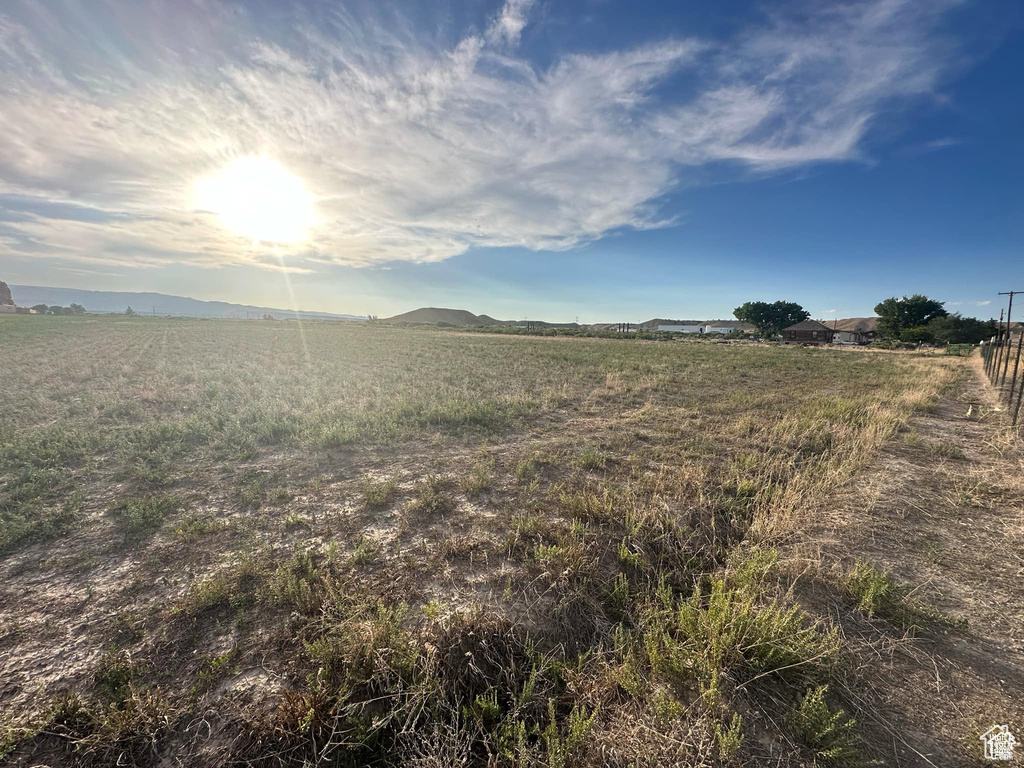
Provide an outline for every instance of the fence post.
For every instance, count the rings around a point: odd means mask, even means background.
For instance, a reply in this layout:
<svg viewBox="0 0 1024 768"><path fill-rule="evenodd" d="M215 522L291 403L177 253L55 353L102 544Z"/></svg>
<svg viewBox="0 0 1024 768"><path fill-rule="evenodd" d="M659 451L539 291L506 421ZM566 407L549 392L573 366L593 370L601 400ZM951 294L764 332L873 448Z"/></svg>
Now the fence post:
<svg viewBox="0 0 1024 768"><path fill-rule="evenodd" d="M1012 347L1011 321L1013 297L1015 292L1011 291L1009 294L1009 301L1006 319L1007 353L1004 362L1002 375L1000 381L1000 386L1005 385L1005 380L1009 363L1009 358Z"/></svg>
<svg viewBox="0 0 1024 768"><path fill-rule="evenodd" d="M998 371L1001 361L1003 334L1003 325L1004 311L1001 309L999 321L997 328L997 337L995 353L995 363L989 374L990 382L994 384L994 375L996 371Z"/></svg>
<svg viewBox="0 0 1024 768"><path fill-rule="evenodd" d="M1018 341L1015 361L1009 394L1008 407L1012 406L1013 400L1014 390L1017 380L1020 363L1020 359L1022 351L1022 344L1024 344L1024 328L1022 328L1021 333L1018 334Z"/></svg>
<svg viewBox="0 0 1024 768"><path fill-rule="evenodd" d="M1016 405L1013 409L1012 422L1012 426L1016 426L1018 420L1018 416L1021 408L1021 403L1024 398L1024 377L1022 377L1021 385L1017 393L1017 398ZM1011 405L1012 403L1013 389L1011 384Z"/></svg>
<svg viewBox="0 0 1024 768"><path fill-rule="evenodd" d="M990 383L993 383L993 377L994 371L998 369L1002 345L1002 335L1000 330L993 342L995 346L993 352L994 358L993 365L990 367L989 374Z"/></svg>

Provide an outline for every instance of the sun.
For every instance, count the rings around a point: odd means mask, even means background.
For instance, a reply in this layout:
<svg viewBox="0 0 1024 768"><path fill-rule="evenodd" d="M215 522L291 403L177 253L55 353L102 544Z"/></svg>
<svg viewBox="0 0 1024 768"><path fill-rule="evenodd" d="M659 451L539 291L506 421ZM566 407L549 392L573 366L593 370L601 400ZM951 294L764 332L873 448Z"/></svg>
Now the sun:
<svg viewBox="0 0 1024 768"><path fill-rule="evenodd" d="M258 242L292 243L302 240L313 221L313 199L300 179L271 158L251 156L235 160L215 174L200 181L195 188L195 208L218 214L224 226L232 232Z"/></svg>

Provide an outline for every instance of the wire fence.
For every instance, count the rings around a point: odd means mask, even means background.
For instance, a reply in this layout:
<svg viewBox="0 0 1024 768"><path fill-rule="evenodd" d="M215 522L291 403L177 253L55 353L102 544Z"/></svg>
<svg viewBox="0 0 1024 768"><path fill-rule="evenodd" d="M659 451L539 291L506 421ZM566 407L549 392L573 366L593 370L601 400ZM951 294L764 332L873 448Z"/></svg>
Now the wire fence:
<svg viewBox="0 0 1024 768"><path fill-rule="evenodd" d="M996 391L999 400L1005 402L1012 419L1012 424L1016 426L1021 409L1021 402L1024 397L1024 369L1021 365L1022 349L1024 345L1024 327L1013 328L1012 324L1013 296L1020 292L1012 291L1001 295L1009 295L1009 303L1004 320L1001 312L997 333L989 340L982 343L981 352L985 372Z"/></svg>

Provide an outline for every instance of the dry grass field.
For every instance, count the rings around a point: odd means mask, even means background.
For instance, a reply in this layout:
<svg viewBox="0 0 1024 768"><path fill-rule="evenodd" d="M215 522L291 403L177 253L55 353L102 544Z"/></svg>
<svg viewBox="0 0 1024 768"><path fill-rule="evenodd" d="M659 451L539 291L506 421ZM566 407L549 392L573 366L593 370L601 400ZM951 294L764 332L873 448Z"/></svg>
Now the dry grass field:
<svg viewBox="0 0 1024 768"><path fill-rule="evenodd" d="M936 604L895 574L899 560L855 549L857 530L824 523L843 509L865 510L857 477L876 477L879 453L901 445L952 484L965 473L957 434L921 438L917 424L956 400L972 376L970 361L911 355L714 343L487 336L357 325L121 318L0 317L0 753L17 765L661 766L894 764L891 733L861 714L876 684L862 662L878 649L849 633L850 622L904 639L967 632L956 604ZM821 544L841 530L845 549L831 558Z"/></svg>

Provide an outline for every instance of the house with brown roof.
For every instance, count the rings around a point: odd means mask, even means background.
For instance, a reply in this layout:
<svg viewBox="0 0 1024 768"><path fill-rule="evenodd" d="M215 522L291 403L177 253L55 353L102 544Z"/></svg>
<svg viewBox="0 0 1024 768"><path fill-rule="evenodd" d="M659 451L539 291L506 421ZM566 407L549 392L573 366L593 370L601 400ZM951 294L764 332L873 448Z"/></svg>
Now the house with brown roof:
<svg viewBox="0 0 1024 768"><path fill-rule="evenodd" d="M782 329L783 344L822 345L831 343L834 335L833 329L818 321L812 320L806 320Z"/></svg>

